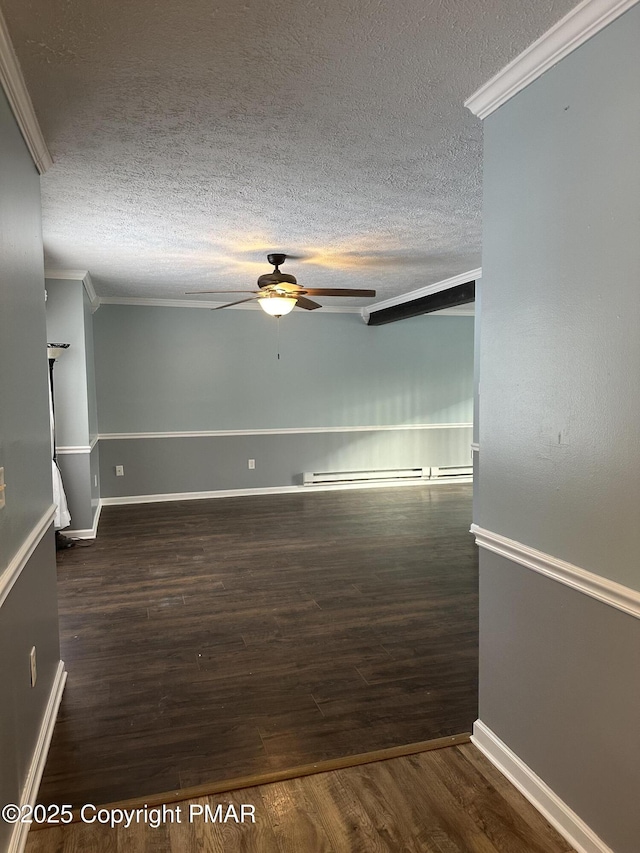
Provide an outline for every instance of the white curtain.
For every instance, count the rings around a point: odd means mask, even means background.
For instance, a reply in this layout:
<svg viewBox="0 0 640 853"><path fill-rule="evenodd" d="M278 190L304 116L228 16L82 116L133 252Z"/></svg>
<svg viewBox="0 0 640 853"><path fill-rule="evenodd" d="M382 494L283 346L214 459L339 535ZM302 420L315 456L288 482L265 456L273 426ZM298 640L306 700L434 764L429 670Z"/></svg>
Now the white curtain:
<svg viewBox="0 0 640 853"><path fill-rule="evenodd" d="M52 389L50 383L49 391L50 428L51 444L52 470L53 494L53 501L56 506L56 511L54 521L54 529L59 530L65 528L70 524L71 518L68 508L64 488L60 471L54 459L55 447L54 419Z"/></svg>

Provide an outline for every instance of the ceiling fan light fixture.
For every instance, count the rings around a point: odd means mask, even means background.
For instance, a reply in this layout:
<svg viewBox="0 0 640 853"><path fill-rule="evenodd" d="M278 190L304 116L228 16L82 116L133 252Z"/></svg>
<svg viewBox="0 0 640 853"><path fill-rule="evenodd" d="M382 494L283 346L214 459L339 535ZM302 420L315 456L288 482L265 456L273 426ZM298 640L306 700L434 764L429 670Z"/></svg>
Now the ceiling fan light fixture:
<svg viewBox="0 0 640 853"><path fill-rule="evenodd" d="M271 316L278 317L286 315L292 311L296 304L297 298L275 295L273 296L263 296L258 299L259 304L263 311Z"/></svg>

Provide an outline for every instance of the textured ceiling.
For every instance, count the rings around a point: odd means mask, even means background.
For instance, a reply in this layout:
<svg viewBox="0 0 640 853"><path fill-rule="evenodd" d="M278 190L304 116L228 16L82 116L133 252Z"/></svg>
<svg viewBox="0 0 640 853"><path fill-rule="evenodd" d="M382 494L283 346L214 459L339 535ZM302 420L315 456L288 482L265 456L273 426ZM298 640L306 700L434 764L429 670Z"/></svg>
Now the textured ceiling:
<svg viewBox="0 0 640 853"><path fill-rule="evenodd" d="M573 7L576 0L398 0L43 0L0 0L36 111L55 163L42 179L45 248L48 267L90 270L98 295L179 298L188 289L244 288L269 269L264 256L269 248L306 255L306 261L289 261L284 269L309 286L375 287L379 301L481 266L481 123L462 107L464 99ZM341 300L342 304L364 305L372 300Z"/></svg>

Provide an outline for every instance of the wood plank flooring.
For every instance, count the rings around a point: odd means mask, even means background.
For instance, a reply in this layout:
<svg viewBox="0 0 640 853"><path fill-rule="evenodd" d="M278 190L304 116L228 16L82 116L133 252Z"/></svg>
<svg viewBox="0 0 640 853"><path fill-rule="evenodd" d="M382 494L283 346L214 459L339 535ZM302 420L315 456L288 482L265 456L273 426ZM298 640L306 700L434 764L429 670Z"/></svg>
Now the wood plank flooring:
<svg viewBox="0 0 640 853"><path fill-rule="evenodd" d="M191 853L198 850L213 853L388 853L565 853L573 849L471 744L395 759L237 791L221 795L181 803L180 823L166 819L156 828L138 822L128 829L78 823L65 827L31 831L25 853L147 853ZM232 816L226 823L206 823L196 807L189 822L190 808L207 804L214 815L216 807L222 804L222 814ZM255 822L236 823L227 807L231 804L240 817L243 805L255 808Z"/></svg>
<svg viewBox="0 0 640 853"><path fill-rule="evenodd" d="M421 486L166 503L104 508L96 543L59 553L60 644L69 676L40 792L43 803L104 803L280 769L469 731L477 713L477 554L470 534L471 486Z"/></svg>

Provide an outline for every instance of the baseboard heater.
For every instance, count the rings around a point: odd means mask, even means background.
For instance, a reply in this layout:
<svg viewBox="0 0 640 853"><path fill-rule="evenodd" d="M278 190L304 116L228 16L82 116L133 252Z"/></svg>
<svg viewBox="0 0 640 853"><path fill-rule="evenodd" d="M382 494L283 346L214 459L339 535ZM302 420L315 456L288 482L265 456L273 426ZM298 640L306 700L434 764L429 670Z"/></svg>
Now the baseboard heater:
<svg viewBox="0 0 640 853"><path fill-rule="evenodd" d="M304 472L303 477L303 485L307 486L323 484L341 484L405 480L410 481L427 481L462 478L469 478L474 470L469 466L441 466L420 468L330 472Z"/></svg>

